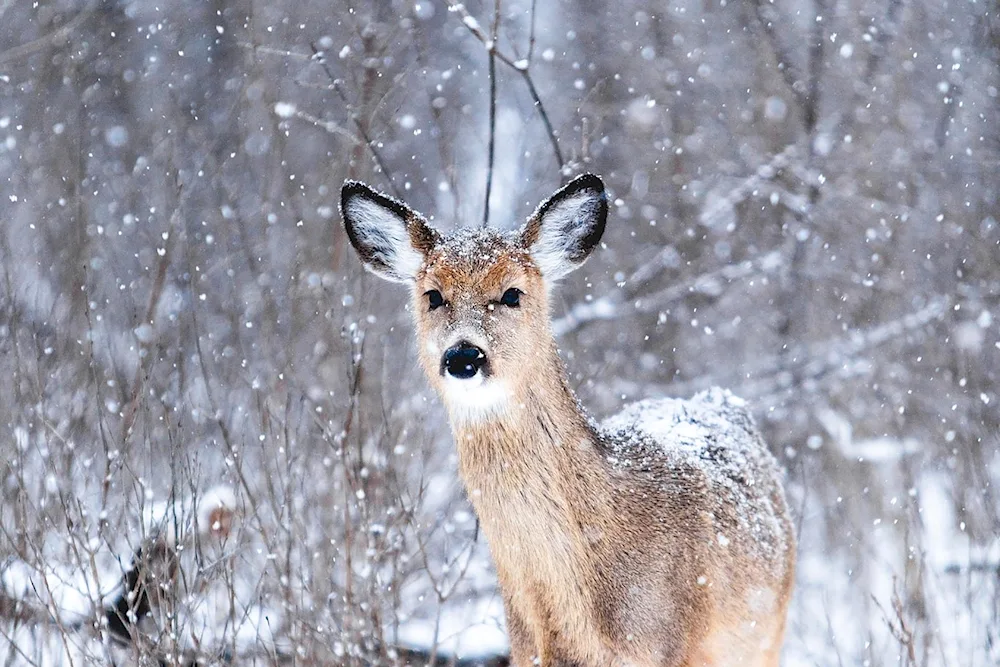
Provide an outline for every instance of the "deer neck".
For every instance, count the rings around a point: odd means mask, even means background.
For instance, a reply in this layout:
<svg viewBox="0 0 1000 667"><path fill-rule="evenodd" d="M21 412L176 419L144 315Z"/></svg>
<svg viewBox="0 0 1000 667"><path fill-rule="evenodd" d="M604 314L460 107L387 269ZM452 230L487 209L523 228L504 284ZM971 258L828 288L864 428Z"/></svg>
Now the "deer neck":
<svg viewBox="0 0 1000 667"><path fill-rule="evenodd" d="M459 455L460 470L474 505L504 503L512 497L523 498L540 511L560 513L570 512L569 501L579 495L575 487L585 482L592 497L601 485L601 467L596 447L597 435L590 420L581 408L568 384L566 374L552 342L549 354L540 355L537 366L521 374L526 379L518 386L513 387L506 407L487 417L474 420L453 418L452 426ZM480 516L485 523L489 518Z"/></svg>

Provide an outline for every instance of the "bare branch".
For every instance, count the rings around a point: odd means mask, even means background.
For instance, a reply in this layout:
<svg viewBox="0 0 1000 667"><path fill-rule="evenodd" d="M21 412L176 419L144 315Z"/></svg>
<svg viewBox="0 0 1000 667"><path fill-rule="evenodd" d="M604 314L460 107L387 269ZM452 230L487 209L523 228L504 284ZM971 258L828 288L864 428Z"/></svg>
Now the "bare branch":
<svg viewBox="0 0 1000 667"><path fill-rule="evenodd" d="M468 30L498 59L506 65L519 73L525 81L534 105L538 111L547 132L560 172L564 171L566 162L560 149L557 137L530 73L530 56L534 43L534 3L531 20L532 30L529 46L529 58L524 60L514 60L497 49L495 40L490 40L483 31L478 22L458 0L449 0L449 10L457 13Z"/></svg>
<svg viewBox="0 0 1000 667"><path fill-rule="evenodd" d="M824 65L825 45L825 24L828 20L826 0L814 0L815 12L808 52L809 57L808 62L809 72L808 91L803 100L805 132L810 138L810 157L814 153L811 139L815 132L819 115L821 74Z"/></svg>
<svg viewBox="0 0 1000 667"><path fill-rule="evenodd" d="M718 200L712 208L702 213L699 219L703 225L710 226L721 216L727 215L730 208L737 203L742 201L760 186L761 182L774 178L778 171L789 165L798 154L798 145L793 143L786 146L783 150L776 154L766 163L761 165L751 174L733 188L727 196ZM658 274L665 266L664 261L672 250L666 247L650 261L633 272L626 281L631 284L642 284Z"/></svg>
<svg viewBox="0 0 1000 667"><path fill-rule="evenodd" d="M500 0L494 0L494 17L491 34L491 38L487 46L489 61L489 123L488 156L483 222L481 226L485 227L489 224L490 205L495 157L496 117L497 96L496 63L497 43L500 20Z"/></svg>
<svg viewBox="0 0 1000 667"><path fill-rule="evenodd" d="M755 11L754 15L763 32L764 37L773 55L782 78L787 87L795 97L800 106L805 106L805 91L803 87L803 77L790 54L781 42L776 26L780 22L776 15L776 11L773 5L765 0L756 0L754 4Z"/></svg>
<svg viewBox="0 0 1000 667"><path fill-rule="evenodd" d="M398 199L403 195L396 185L391 173L387 168L374 142L369 135L360 119L356 114L352 114L351 119L372 155L379 170L383 175L393 193ZM331 83L335 92L339 95L345 106L351 107L347 96L343 88L343 82L335 76L330 68L324 52L314 44L310 44L314 54L313 59L320 64Z"/></svg>
<svg viewBox="0 0 1000 667"><path fill-rule="evenodd" d="M78 28L96 11L98 2L85 8L64 25L48 34L25 44L8 49L0 53L0 65L26 57L42 49L67 39ZM6 10L6 6L2 9Z"/></svg>
<svg viewBox="0 0 1000 667"><path fill-rule="evenodd" d="M301 119L331 134L337 135L347 139L354 143L364 143L363 140L359 139L348 130L332 120L323 120L299 109L295 109L292 113L293 117Z"/></svg>
<svg viewBox="0 0 1000 667"><path fill-rule="evenodd" d="M531 76L528 67L520 70L521 74L524 79L535 106L544 125L557 162L561 171L566 167L566 161L561 151L556 134Z"/></svg>
<svg viewBox="0 0 1000 667"><path fill-rule="evenodd" d="M850 361L857 359L868 351L920 329L946 315L950 301L945 297L937 297L918 310L865 330L855 331L846 336L805 344L787 346L786 350L765 359L759 363L742 369L741 373L746 380L740 383L740 395L761 405L774 401L784 393L802 386L805 381L816 382L832 374L856 374ZM685 395L714 385L732 383L732 377L713 376L701 376L690 382L673 383L662 390L673 395Z"/></svg>
<svg viewBox="0 0 1000 667"><path fill-rule="evenodd" d="M343 87L343 81L335 76L328 63L325 52L314 43L310 45L313 55L241 42L237 45L257 53L297 59L308 59L318 63L330 81L329 88L335 92L348 109L352 106ZM351 114L351 119L364 144L372 154L379 172L384 176L392 193L398 198L402 198L402 193L397 186L378 149L357 114ZM357 142L346 130L334 122L320 119L297 109L293 115L334 134L345 134Z"/></svg>
<svg viewBox="0 0 1000 667"><path fill-rule="evenodd" d="M756 275L776 272L785 262L785 250L773 250L749 260L724 266L717 270L702 274L680 283L674 284L654 294L645 296L634 295L603 298L591 302L575 304L564 317L553 321L552 329L555 336L561 336L581 328L587 324L603 320L617 319L621 315L620 310L634 300L633 308L638 312L655 312L691 294L719 295L729 283Z"/></svg>
<svg viewBox="0 0 1000 667"><path fill-rule="evenodd" d="M883 59L888 51L888 45L896 33L896 29L899 13L903 5L903 0L890 0L885 17L878 31L866 62L865 75L865 81L870 84Z"/></svg>
<svg viewBox="0 0 1000 667"><path fill-rule="evenodd" d="M529 42L528 52L526 56L529 66L533 57L536 39L535 34L537 0L532 0L531 4L530 15Z"/></svg>

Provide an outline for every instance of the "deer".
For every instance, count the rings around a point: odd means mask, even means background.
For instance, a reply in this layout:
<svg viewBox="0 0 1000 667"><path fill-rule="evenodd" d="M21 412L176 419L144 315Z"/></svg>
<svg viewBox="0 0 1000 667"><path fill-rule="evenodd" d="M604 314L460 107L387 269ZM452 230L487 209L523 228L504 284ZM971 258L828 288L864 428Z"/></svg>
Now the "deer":
<svg viewBox="0 0 1000 667"><path fill-rule="evenodd" d="M693 667L741 665L777 667L793 585L796 543L779 468L742 399L715 387L687 399L649 399L632 404L598 424L577 401L552 332L550 294L559 280L583 264L600 244L608 216L607 194L601 177L583 173L542 202L517 231L467 226L444 235L408 205L355 180L343 183L340 208L347 236L365 268L386 280L408 284L420 365L445 406L457 449L459 473L488 543L502 597L513 665L520 667Z"/></svg>

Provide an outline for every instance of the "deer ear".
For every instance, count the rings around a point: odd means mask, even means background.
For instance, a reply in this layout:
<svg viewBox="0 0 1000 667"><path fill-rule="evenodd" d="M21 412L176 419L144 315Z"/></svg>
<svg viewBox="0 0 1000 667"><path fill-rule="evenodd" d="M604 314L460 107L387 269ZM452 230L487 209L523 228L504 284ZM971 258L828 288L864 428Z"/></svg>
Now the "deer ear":
<svg viewBox="0 0 1000 667"><path fill-rule="evenodd" d="M355 181L346 181L342 187L340 208L348 238L367 269L389 281L402 282L413 280L423 264L426 255L439 239L438 233L430 227L422 216L401 202L378 192L363 183Z"/></svg>
<svg viewBox="0 0 1000 667"><path fill-rule="evenodd" d="M602 180L597 175L585 174L576 178L541 204L528 220L521 233L521 241L547 280L557 280L578 267L585 261L600 241L605 228L607 217L607 198Z"/></svg>

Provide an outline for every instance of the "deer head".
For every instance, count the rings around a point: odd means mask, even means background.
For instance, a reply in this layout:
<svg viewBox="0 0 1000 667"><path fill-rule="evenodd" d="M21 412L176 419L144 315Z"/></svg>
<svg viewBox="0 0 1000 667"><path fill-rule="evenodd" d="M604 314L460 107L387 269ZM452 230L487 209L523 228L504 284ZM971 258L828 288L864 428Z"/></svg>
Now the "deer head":
<svg viewBox="0 0 1000 667"><path fill-rule="evenodd" d="M556 281L584 263L600 241L607 219L607 199L601 178L587 174L573 180L541 204L518 231L504 232L494 229L462 229L445 236L430 226L425 218L407 206L359 182L347 181L342 189L341 211L348 236L366 268L389 281L411 283L411 305L416 327L420 361L430 381L443 398L454 420L480 419L506 409L523 394L522 389L541 374L561 374L550 331L548 292Z"/></svg>

